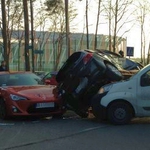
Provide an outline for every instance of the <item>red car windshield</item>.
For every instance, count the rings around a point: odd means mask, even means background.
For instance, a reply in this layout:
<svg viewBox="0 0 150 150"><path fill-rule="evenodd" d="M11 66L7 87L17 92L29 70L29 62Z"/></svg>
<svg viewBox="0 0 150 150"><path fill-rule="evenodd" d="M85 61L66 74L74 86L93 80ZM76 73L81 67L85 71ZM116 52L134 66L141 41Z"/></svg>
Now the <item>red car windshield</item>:
<svg viewBox="0 0 150 150"><path fill-rule="evenodd" d="M0 86L20 86L24 85L22 86L28 85L26 86L31 85L29 86L35 85L39 85L39 84L41 85L42 84L41 80L42 79L33 73L14 73L12 74L1 74L0 77Z"/></svg>

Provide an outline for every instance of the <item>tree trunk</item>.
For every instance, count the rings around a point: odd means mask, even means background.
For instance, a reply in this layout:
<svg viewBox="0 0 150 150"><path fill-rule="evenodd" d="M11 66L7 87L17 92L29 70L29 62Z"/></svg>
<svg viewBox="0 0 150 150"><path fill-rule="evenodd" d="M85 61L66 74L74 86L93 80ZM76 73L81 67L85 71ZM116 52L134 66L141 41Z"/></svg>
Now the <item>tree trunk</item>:
<svg viewBox="0 0 150 150"><path fill-rule="evenodd" d="M8 29L7 31L6 15L5 2L5 0L1 0L1 4L2 16L2 31L3 45L4 50L3 55L4 59L6 62L7 66L7 70L9 70L9 61L7 53L8 55L8 38L7 33Z"/></svg>
<svg viewBox="0 0 150 150"><path fill-rule="evenodd" d="M101 0L99 0L98 7L97 21L96 26L95 36L94 47L94 51L97 47L97 35L99 22L100 10L100 8Z"/></svg>
<svg viewBox="0 0 150 150"><path fill-rule="evenodd" d="M112 0L110 0L109 9L109 51L111 51L112 47L112 42L111 37L112 39L111 32L111 18L112 20L111 15L111 11L112 13L111 6L112 8L111 4L112 6L111 1Z"/></svg>
<svg viewBox="0 0 150 150"><path fill-rule="evenodd" d="M69 26L69 21L68 8L68 0L65 0L65 12L66 26L66 43L67 47L68 57L70 56L70 36L69 33L70 35L69 31L70 33L69 29L70 31Z"/></svg>
<svg viewBox="0 0 150 150"><path fill-rule="evenodd" d="M113 52L116 52L116 35L117 29L117 25L118 11L118 0L116 0L116 4L115 15L115 24L114 31L113 44Z"/></svg>
<svg viewBox="0 0 150 150"><path fill-rule="evenodd" d="M148 53L147 60L147 64L149 64L150 62L150 43L149 41Z"/></svg>
<svg viewBox="0 0 150 150"><path fill-rule="evenodd" d="M33 20L33 2L32 1L34 0L30 0L30 5L31 19L31 37L32 51L32 72L36 71L35 70L34 63L34 33Z"/></svg>
<svg viewBox="0 0 150 150"><path fill-rule="evenodd" d="M27 0L23 0L24 15L24 19L25 31L25 67L26 71L30 71L30 63L29 60L30 62L29 55L29 26L28 11L28 7Z"/></svg>
<svg viewBox="0 0 150 150"><path fill-rule="evenodd" d="M88 0L86 0L86 28L87 34L86 32L87 36L87 49L89 49L89 35L88 22Z"/></svg>
<svg viewBox="0 0 150 150"><path fill-rule="evenodd" d="M141 61L143 65L143 39L142 35L143 31L143 25L141 25Z"/></svg>

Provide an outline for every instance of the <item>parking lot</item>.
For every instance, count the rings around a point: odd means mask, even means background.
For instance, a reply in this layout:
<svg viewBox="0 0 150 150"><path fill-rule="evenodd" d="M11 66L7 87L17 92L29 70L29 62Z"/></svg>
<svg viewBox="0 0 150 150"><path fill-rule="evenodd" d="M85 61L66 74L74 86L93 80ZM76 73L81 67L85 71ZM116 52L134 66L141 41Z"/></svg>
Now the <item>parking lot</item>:
<svg viewBox="0 0 150 150"><path fill-rule="evenodd" d="M149 150L150 148L149 140L150 134L150 118L135 119L128 125L119 126L115 126L106 122L102 122L96 121L94 117L83 119L78 116L73 112L66 113L62 119L52 119L51 117L39 119L38 118L22 119L13 119L5 121L0 121L0 149L5 150L23 150L27 149L29 150L33 149L40 150L44 149L47 150L51 149L54 150L85 150L83 149L90 150L95 150L99 149L104 150L121 150L119 149L125 150L129 149L130 150Z"/></svg>
<svg viewBox="0 0 150 150"><path fill-rule="evenodd" d="M99 111L102 109L96 109L99 105L100 99L92 101L92 99L102 85L116 81L122 80L122 74L113 63L100 55L92 51L81 51L83 52L78 52L69 59L68 65L64 66L54 78L59 84L53 84L56 86L51 86L49 81L44 80L44 83L49 85L41 85L41 78L31 73L11 73L1 74L2 77L7 75L6 81L2 80L1 86L6 88L1 88L1 96L0 131L0 149L3 150L59 150L98 150L96 149L105 150L142 150L149 150L150 148L149 140L150 134L150 118L134 119L130 124L126 124L130 121L130 109L125 109L129 107L117 106L118 110L114 112L120 112L116 114L109 110L109 114L114 114L119 121L125 121L117 124L125 124L127 125L113 125L111 121L105 122L107 121L101 122L95 119L97 118L105 120L105 115L101 117ZM27 117L14 118L7 120L3 120L11 116L21 116L23 115ZM90 113L88 116L88 113L92 108L95 117ZM51 116L53 117L37 118L39 116ZM67 112L64 113L65 108L67 108ZM75 56L78 56L77 61ZM75 111L70 111L70 108ZM124 118L119 118L123 116Z"/></svg>

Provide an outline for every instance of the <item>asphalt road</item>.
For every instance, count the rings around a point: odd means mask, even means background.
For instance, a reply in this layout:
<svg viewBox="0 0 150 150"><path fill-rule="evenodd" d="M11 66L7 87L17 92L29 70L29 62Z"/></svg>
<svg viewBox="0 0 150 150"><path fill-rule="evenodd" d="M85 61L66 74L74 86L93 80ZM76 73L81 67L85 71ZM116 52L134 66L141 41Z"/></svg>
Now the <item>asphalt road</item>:
<svg viewBox="0 0 150 150"><path fill-rule="evenodd" d="M98 122L93 118L83 119L79 117L73 113L74 114L69 116L67 115L60 119L47 118L41 119L19 119L4 121L0 121L0 150L150 150L150 118L135 119L128 125L117 126L110 124L107 122Z"/></svg>

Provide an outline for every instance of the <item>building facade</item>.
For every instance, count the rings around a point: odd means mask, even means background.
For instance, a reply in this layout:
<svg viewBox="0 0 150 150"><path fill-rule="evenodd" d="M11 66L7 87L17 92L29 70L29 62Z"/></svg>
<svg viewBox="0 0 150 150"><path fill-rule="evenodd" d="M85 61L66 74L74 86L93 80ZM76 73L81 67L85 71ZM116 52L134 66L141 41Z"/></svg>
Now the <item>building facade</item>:
<svg viewBox="0 0 150 150"><path fill-rule="evenodd" d="M38 32L34 32L34 60L32 60L32 53L31 46L29 46L29 54L31 70L32 70L32 61L34 61L34 70L37 71L50 71L57 70L61 67L68 57L68 54L66 46L66 38L65 33L45 32L40 32L36 31ZM11 51L9 55L9 66L10 70L16 71L19 70L25 70L24 46L25 45L24 40L24 31L14 31L11 42ZM82 50L87 48L87 39L86 34L80 33L72 33L69 35L70 39L70 54L79 50ZM109 40L107 35L97 35L97 49L102 49L109 50ZM116 52L118 52L121 50L125 52L126 52L126 39L120 38L119 39L116 48ZM89 34L89 49L95 50L94 49L94 43L95 35L93 34ZM3 60L3 45L1 40L0 49L0 60Z"/></svg>

